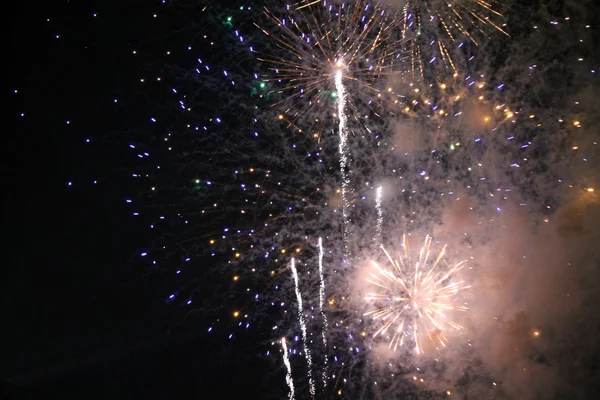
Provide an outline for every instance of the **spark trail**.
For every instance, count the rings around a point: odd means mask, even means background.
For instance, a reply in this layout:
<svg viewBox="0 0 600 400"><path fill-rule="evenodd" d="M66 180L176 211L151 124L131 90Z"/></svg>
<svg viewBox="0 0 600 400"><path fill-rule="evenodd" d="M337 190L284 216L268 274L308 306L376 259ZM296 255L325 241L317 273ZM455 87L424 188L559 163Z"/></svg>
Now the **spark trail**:
<svg viewBox="0 0 600 400"><path fill-rule="evenodd" d="M288 350L286 342L285 337L282 337L281 342L283 350L283 358L286 369L286 382L289 388L289 394L288 398L291 400L295 400L295 392L294 385L292 377L291 365L289 359Z"/></svg>
<svg viewBox="0 0 600 400"><path fill-rule="evenodd" d="M350 180L348 170L349 166L348 137L347 117L345 112L346 102L346 91L343 82L343 70L344 66L341 60L336 63L335 82L335 86L337 93L337 105L339 142L340 170L342 181L341 189L342 203L342 208L344 236L344 258L347 262L350 257L350 250L347 242L352 233L350 224L351 220L349 215L350 203L348 197L350 189Z"/></svg>
<svg viewBox="0 0 600 400"><path fill-rule="evenodd" d="M316 392L314 383L312 375L312 359L310 351L308 347L307 329L303 309L303 305L301 293L299 287L299 280L296 267L295 266L295 260L293 257L291 260L291 267L293 275L295 287L295 292L297 301L298 309L298 318L302 333L303 347L308 366L309 390L313 398L314 398Z"/></svg>
<svg viewBox="0 0 600 400"><path fill-rule="evenodd" d="M376 205L377 219L376 230L375 243L379 246L381 246L382 228L383 221L382 198L382 192L383 188L381 186L376 189Z"/></svg>
<svg viewBox="0 0 600 400"><path fill-rule="evenodd" d="M320 311L323 321L323 328L321 332L322 336L322 340L325 352L323 373L322 375L324 388L327 386L328 365L327 348L327 339L328 321L324 310L325 304L325 285L323 273L323 250L322 239L320 236L318 241L319 251L319 275L320 279L319 298L319 303Z"/></svg>

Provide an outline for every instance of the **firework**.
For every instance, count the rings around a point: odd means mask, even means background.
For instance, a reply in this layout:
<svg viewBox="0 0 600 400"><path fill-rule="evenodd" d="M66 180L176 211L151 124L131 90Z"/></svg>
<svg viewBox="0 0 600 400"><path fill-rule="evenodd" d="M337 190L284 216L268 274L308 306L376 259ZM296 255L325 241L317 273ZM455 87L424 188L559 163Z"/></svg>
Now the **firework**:
<svg viewBox="0 0 600 400"><path fill-rule="evenodd" d="M323 274L323 249L322 238L320 237L318 241L319 251L318 261L319 265L319 276L320 280L319 291L319 307L322 319L323 319L323 328L321 331L323 347L326 352L327 346L327 339L328 321L325 312L325 282ZM325 355L324 360L324 366L322 375L324 387L327 383L328 364L327 355Z"/></svg>
<svg viewBox="0 0 600 400"><path fill-rule="evenodd" d="M288 350L285 337L281 338L281 343L283 352L283 356L284 364L286 368L286 383L288 384L289 392L289 399L294 400L295 396L295 392L293 380L292 376L291 365L289 359Z"/></svg>
<svg viewBox="0 0 600 400"><path fill-rule="evenodd" d="M348 153L348 133L347 118L345 109L346 103L346 90L343 81L343 71L344 65L338 61L337 70L335 76L335 86L338 92L337 108L339 119L338 127L339 137L339 142L340 172L342 179L342 187L341 191L342 199L342 211L344 231L344 238L351 234L350 227L350 216L349 216L350 202L347 194L351 190L350 185L350 179L348 173L349 156ZM344 244L344 256L346 260L350 257L347 244Z"/></svg>
<svg viewBox="0 0 600 400"><path fill-rule="evenodd" d="M451 1L429 0L406 0L394 2L401 5L402 24L401 28L403 40L408 41L407 46L409 50L411 71L421 76L425 75L424 66L428 64L434 64L438 59L442 61L444 67L450 69L455 73L459 72L457 62L453 56L454 51L462 48L465 43L471 43L477 47L481 41L491 37L491 32L496 31L508 36L507 32L503 28L503 15L495 9L493 1L488 2L480 0L455 0Z"/></svg>
<svg viewBox="0 0 600 400"><path fill-rule="evenodd" d="M272 38L283 53L282 57L264 57L258 59L270 65L272 73L271 81L284 82L284 87L279 91L292 94L284 97L284 101L292 100L296 106L307 109L316 104L321 104L322 96L328 93L335 99L334 114L337 118L337 129L339 136L339 170L341 177L342 216L344 243L343 258L347 261L351 258L347 240L352 234L350 213L352 190L349 173L351 160L348 138L349 133L348 112L353 113L356 120L360 119L356 108L348 95L356 90L347 90L348 82L356 83L359 87L377 91L372 85L380 75L394 72L400 53L400 41L394 38L396 23L394 19L386 14L385 9L358 0L348 5L328 6L326 2L303 2L297 5L287 7L288 17L278 17L266 8L265 13L280 29L280 35L274 35L262 28L263 32ZM292 116L286 119L292 125L296 124L300 114L292 111Z"/></svg>
<svg viewBox="0 0 600 400"><path fill-rule="evenodd" d="M303 307L303 303L301 293L299 287L299 280L296 267L295 266L295 260L293 257L291 260L291 268L293 275L295 287L295 292L297 301L298 313L298 318L302 333L303 345L304 353L307 361L308 367L309 391L314 398L316 392L312 375L312 359L309 347L308 346L307 329L304 314Z"/></svg>
<svg viewBox="0 0 600 400"><path fill-rule="evenodd" d="M340 62L345 65L344 78L353 80L364 87L371 87L374 82L384 75L397 74L401 69L403 43L396 30L400 25L397 14L378 5L373 5L364 0L355 0L347 4L331 5L325 1L302 6L287 6L285 17L279 17L269 10L265 9L266 14L280 29L278 36L259 26L262 31L274 40L282 51L282 56L258 57L269 65L273 73L271 80L284 80L287 84L281 91L303 89L295 94L301 98L310 99L313 92L323 89L323 85L330 85Z"/></svg>
<svg viewBox="0 0 600 400"><path fill-rule="evenodd" d="M281 102L293 100L288 109L313 107L322 103L328 96L335 97L340 94L337 85L331 84L339 72L339 62L345 66L342 73L344 81L352 84L353 102L358 102L361 96L380 93L386 82L385 77L425 77L425 65L434 66L438 59L455 74L460 72L452 54L461 49L465 43L471 43L477 47L484 38L489 38L491 29L509 35L502 27L502 15L495 9L493 4L479 0L462 0L450 2L436 0L424 1L419 0L389 1L389 6L362 0L353 0L339 4L325 1L303 1L294 5L287 5L281 16L265 7L265 13L276 29L267 29L256 24L279 48L271 55L257 58L268 65L271 72L266 81L284 85L274 90L288 95ZM359 108L353 108L353 115L357 120L361 119ZM290 123L294 123L299 113L293 113Z"/></svg>
<svg viewBox="0 0 600 400"><path fill-rule="evenodd" d="M382 199L382 195L383 189L381 186L376 189L376 196L375 198L376 204L377 220L375 236L374 240L375 240L376 244L381 245L382 228L383 220Z"/></svg>
<svg viewBox="0 0 600 400"><path fill-rule="evenodd" d="M372 261L375 270L368 280L377 290L367 295L366 299L374 308L364 315L370 315L374 320L382 322L382 326L374 333L374 337L385 336L389 338L389 347L394 350L405 344L405 338L409 337L414 343L414 348L417 354L423 353L423 339L427 338L436 344L446 347L448 341L444 333L449 327L459 330L463 327L450 319L448 313L454 310L467 311L466 307L453 305L453 299L459 291L469 288L463 281L455 281L455 274L465 266L463 260L450 268L444 268L445 263L442 259L446 251L445 245L434 259L430 259L431 236L427 235L416 261L412 262L405 234L402 243L403 252L395 259L382 247L391 267L385 268Z"/></svg>
<svg viewBox="0 0 600 400"><path fill-rule="evenodd" d="M285 119L294 127L301 113L295 111L294 106L305 110L324 103L328 92L335 101L334 114L337 118L337 129L339 136L339 170L341 178L342 215L344 243L343 258L349 262L350 252L347 240L352 234L352 223L350 213L352 190L349 173L351 158L348 139L350 128L348 122L349 113L363 126L358 108L350 95L364 93L365 88L373 94L379 91L374 85L382 75L396 74L401 60L402 41L397 35L399 23L392 13L379 6L374 6L363 0L357 0L348 4L330 5L326 2L305 1L293 6L287 6L287 16L279 17L266 8L265 13L280 30L278 36L261 27L263 32L273 39L283 55L279 57L262 57L258 59L270 65L272 76L266 80L281 82L285 85L278 91L288 94L282 101L293 102L286 112L291 111L291 116Z"/></svg>

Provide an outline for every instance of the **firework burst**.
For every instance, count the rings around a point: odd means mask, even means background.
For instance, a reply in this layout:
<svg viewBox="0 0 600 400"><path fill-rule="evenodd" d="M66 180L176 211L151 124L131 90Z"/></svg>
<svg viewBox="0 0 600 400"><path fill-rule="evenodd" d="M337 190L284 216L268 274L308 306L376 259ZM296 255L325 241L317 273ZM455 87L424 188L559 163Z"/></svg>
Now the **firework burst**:
<svg viewBox="0 0 600 400"><path fill-rule="evenodd" d="M290 5L280 12L265 8L264 12L273 27L267 28L255 24L265 34L270 37L278 49L257 59L269 66L270 73L266 80L280 86L273 90L286 95L280 102L292 101L293 105L288 108L306 108L322 103L328 97L337 97L333 82L342 62L345 85L352 84L353 100L360 101L361 96L379 94L389 77L425 77L427 64L435 69L439 59L443 68L458 74L460 62L455 55L464 51L463 46L467 43L477 47L495 31L508 35L503 28L502 15L496 9L493 3L476 0L455 0L451 2L435 0L424 1L408 0L375 2L364 0L351 0L346 2L314 1L309 0ZM472 51L466 51L467 59L472 59ZM356 119L362 114L357 110ZM289 118L292 125L296 119Z"/></svg>
<svg viewBox="0 0 600 400"><path fill-rule="evenodd" d="M402 39L406 42L409 55L411 71L419 76L424 76L425 65L433 64L440 60L445 68L457 73L459 69L457 61L453 55L454 51L462 48L466 42L478 47L482 41L491 37L491 32L496 31L508 36L507 32L503 28L503 16L496 8L493 1L469 0L454 0L450 1L428 0L400 0L389 2L400 5L402 18L401 30L402 34Z"/></svg>
<svg viewBox="0 0 600 400"><path fill-rule="evenodd" d="M266 35L270 37L278 48L272 55L258 57L260 61L268 65L270 73L265 80L281 86L274 90L283 94L283 99L274 105L284 102L288 105L287 111L293 110L287 118L292 126L304 111L322 106L328 99L340 96L340 81L349 86L346 92L354 94L349 102L351 113L356 120L360 119L359 107L354 103L361 100L359 94L377 94L381 90L377 85L383 76L398 75L407 68L408 58L404 56L405 42L401 36L401 16L390 10L364 0L357 0L341 4L331 4L325 1L317 2L304 2L288 6L280 17L267 8L264 13L277 29L268 29L258 26Z"/></svg>
<svg viewBox="0 0 600 400"><path fill-rule="evenodd" d="M407 240L404 234L401 254L395 259L381 246L391 266L386 268L373 261L374 272L370 274L368 280L377 290L366 295L366 299L373 309L365 314L382 323L381 327L374 333L374 337L383 336L389 339L389 347L394 350L408 342L414 343L414 349L418 355L423 353L423 340L428 339L436 345L447 346L448 340L444 333L449 328L460 330L461 326L450 319L449 313L455 310L466 311L467 307L453 304L453 300L459 291L469 288L464 282L455 280L456 273L464 267L464 261L459 262L450 268L445 268L444 256L446 252L445 245L434 259L430 257L431 236L427 235L415 261L411 261Z"/></svg>

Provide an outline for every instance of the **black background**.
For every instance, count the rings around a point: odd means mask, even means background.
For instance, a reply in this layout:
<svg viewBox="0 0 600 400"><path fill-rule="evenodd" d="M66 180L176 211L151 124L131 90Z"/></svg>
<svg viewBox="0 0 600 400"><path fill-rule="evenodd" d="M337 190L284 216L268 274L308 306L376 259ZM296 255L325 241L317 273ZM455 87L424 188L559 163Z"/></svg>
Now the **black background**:
<svg viewBox="0 0 600 400"><path fill-rule="evenodd" d="M1 270L0 297L0 375L3 386L0 398L44 398L50 395L65 398L169 398L191 395L197 398L263 398L273 390L264 388L265 360L241 357L239 349L253 347L257 339L251 332L232 341L224 335L206 334L207 321L192 318L185 320L162 300L169 283L145 274L130 261L135 250L148 244L148 235L130 218L121 197L126 190L114 184L106 185L106 169L129 162L119 151L99 152L86 148L85 137L105 137L119 127L135 125L137 116L129 114L126 107L115 107L113 100L128 101L141 70L131 55L131 43L143 43L151 35L151 16L159 7L159 2L70 2L65 0L32 4L21 3L10 17L11 31L5 60L9 65L7 96L9 122L3 135L4 175L4 244L8 251ZM93 187L94 172L103 188Z"/></svg>

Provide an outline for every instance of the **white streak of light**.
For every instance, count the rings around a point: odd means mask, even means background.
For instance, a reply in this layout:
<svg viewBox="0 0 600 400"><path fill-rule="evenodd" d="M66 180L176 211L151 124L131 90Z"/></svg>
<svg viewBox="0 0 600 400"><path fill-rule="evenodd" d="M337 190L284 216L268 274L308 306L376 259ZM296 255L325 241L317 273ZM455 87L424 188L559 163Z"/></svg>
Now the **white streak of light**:
<svg viewBox="0 0 600 400"><path fill-rule="evenodd" d="M291 365L289 360L288 351L285 338L283 336L281 340L283 351L283 355L284 363L286 367L287 371L286 376L286 381L290 390L288 399L294 400L295 396L295 391L292 376Z"/></svg>
<svg viewBox="0 0 600 400"><path fill-rule="evenodd" d="M382 192L383 188L381 186L376 189L376 203L377 219L376 232L375 243L379 246L381 245L382 227L383 220L382 199Z"/></svg>
<svg viewBox="0 0 600 400"><path fill-rule="evenodd" d="M325 351L324 363L323 378L323 383L325 388L327 385L328 362L327 351L327 338L326 338L328 327L328 323L327 318L325 314L324 308L325 300L325 284L323 274L323 250L322 239L320 236L318 241L319 249L319 266L320 284L319 293L320 297L319 302L321 316L322 316L324 325L322 331L322 339Z"/></svg>
<svg viewBox="0 0 600 400"><path fill-rule="evenodd" d="M295 291L297 300L298 308L298 317L302 333L303 343L303 347L308 366L309 390L314 399L315 393L315 389L313 380L312 375L312 360L310 352L308 348L307 340L307 332L305 320L303 310L303 304L301 294L299 287L299 281L297 271L295 265L295 260L293 257L291 260L291 267L294 279L295 287Z"/></svg>
<svg viewBox="0 0 600 400"><path fill-rule="evenodd" d="M346 94L342 79L343 77L343 71L340 65L335 73L335 85L338 97L337 106L337 112L339 120L339 142L340 164L340 170L342 178L342 186L341 190L342 200L342 211L345 242L347 237L351 234L350 225L349 210L350 206L347 194L350 189L350 179L348 175L348 138L347 117L345 112L346 100ZM349 250L346 242L344 245L344 258L349 259Z"/></svg>

